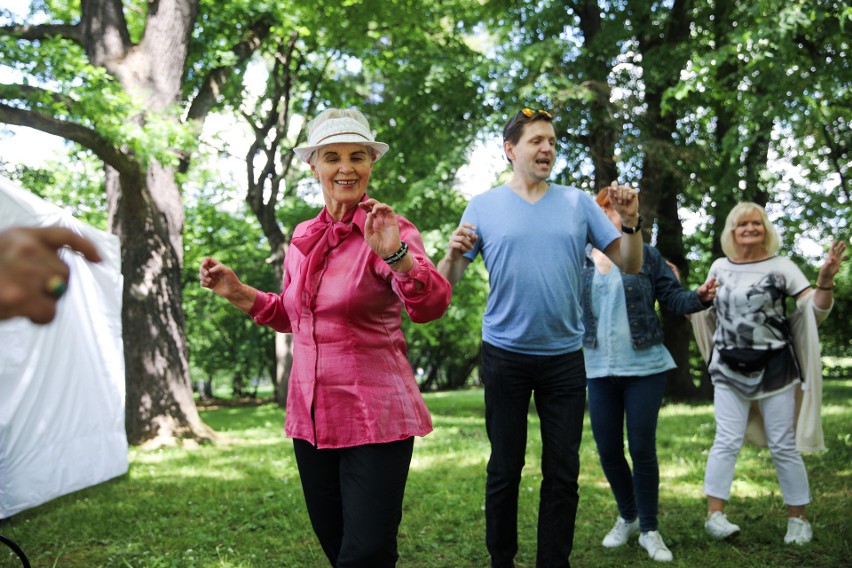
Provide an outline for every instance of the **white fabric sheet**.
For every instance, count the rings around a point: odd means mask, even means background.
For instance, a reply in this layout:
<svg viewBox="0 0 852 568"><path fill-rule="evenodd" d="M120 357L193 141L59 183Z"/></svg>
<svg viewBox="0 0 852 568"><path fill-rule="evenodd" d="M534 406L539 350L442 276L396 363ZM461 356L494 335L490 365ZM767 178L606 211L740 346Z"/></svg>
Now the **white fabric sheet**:
<svg viewBox="0 0 852 568"><path fill-rule="evenodd" d="M60 254L71 269L68 291L59 303L55 320L48 325L37 325L22 317L0 321L0 518L6 518L60 496L97 484L126 473L128 469L127 444L124 425L125 401L124 363L121 322L122 279L118 238L79 221L63 210L0 177L0 230L13 226L64 226L94 241L104 261L93 265L74 252L62 250Z"/></svg>

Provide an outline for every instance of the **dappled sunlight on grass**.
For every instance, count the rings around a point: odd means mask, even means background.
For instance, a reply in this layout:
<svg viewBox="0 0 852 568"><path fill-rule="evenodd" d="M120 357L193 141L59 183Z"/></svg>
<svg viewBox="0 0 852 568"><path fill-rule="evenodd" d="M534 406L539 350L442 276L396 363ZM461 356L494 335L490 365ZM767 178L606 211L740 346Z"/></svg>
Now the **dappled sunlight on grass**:
<svg viewBox="0 0 852 568"><path fill-rule="evenodd" d="M846 448L852 448L852 433L847 432L845 433L837 433L833 440L829 439L828 438L827 442L830 446L832 441L836 442L837 444Z"/></svg>
<svg viewBox="0 0 852 568"><path fill-rule="evenodd" d="M261 406L251 407L217 408L213 409L200 408L199 412L205 422L215 430L220 431L244 431L257 428L266 429L278 429L283 432L284 418L284 410L274 404L266 404Z"/></svg>
<svg viewBox="0 0 852 568"><path fill-rule="evenodd" d="M713 418L713 409L712 404L707 403L705 404L696 404L692 405L684 404L665 404L660 411L660 417L706 416L711 419Z"/></svg>
<svg viewBox="0 0 852 568"><path fill-rule="evenodd" d="M481 466L484 472L484 466L487 461L487 456L468 452L458 451L460 452L446 452L439 455L424 455L416 452L412 459L411 466L412 470L424 471L436 467L452 467Z"/></svg>
<svg viewBox="0 0 852 568"><path fill-rule="evenodd" d="M290 441L285 438L283 428L283 411L276 406L269 405L260 407L215 409L201 409L201 416L207 423L216 427L222 437L221 441L192 449L182 448L162 448L150 451L131 447L130 454L131 466L130 475L132 479L159 486L184 479L194 479L199 483L244 482L261 477L272 479L298 479Z"/></svg>
<svg viewBox="0 0 852 568"><path fill-rule="evenodd" d="M283 411L274 405L239 408L201 409L202 418L228 440L194 448L130 449L130 473L19 514L4 524L2 532L25 548L33 565L78 568L97 566L145 568L190 567L278 568L285 566L312 568L327 565L307 515L291 442L283 436ZM801 549L782 546L786 512L769 451L746 445L740 454L728 509L733 521L741 524L744 533L734 543L718 543L707 538L702 527L706 506L702 488L707 454L715 434L712 404L669 404L662 408L658 431L660 474L660 530L676 558L673 565L738 567L743 566L838 566L851 557L848 514L852 481L852 381L826 381L824 423L828 452L805 456L814 500L807 510L816 532L814 543ZM426 394L436 431L416 440L400 528L400 568L481 568L489 564L484 542L484 503L486 466L490 451L484 424L484 404L481 390ZM653 565L636 542L610 551L599 544L619 513L601 467L586 414L581 452L580 497L572 565L587 567ZM541 440L534 406L529 414L527 455L519 495L519 568L535 566L537 514L541 481Z"/></svg>
<svg viewBox="0 0 852 568"><path fill-rule="evenodd" d="M433 425L436 429L448 426L463 427L481 427L484 431L484 417L456 416L451 417L444 415L432 414Z"/></svg>
<svg viewBox="0 0 852 568"><path fill-rule="evenodd" d="M824 402L822 409L822 415L825 417L830 417L841 416L848 412L848 408L844 408L844 407L837 404L828 403Z"/></svg>

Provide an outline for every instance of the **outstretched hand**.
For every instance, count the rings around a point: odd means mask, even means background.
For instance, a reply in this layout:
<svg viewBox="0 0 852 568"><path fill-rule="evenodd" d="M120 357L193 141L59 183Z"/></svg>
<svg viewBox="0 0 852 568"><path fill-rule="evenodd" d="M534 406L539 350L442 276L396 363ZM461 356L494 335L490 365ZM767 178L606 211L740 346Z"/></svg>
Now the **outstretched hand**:
<svg viewBox="0 0 852 568"><path fill-rule="evenodd" d="M253 305L256 295L256 290L242 283L230 267L210 257L204 257L199 269L199 277L200 285L211 290L226 299L241 310L248 312Z"/></svg>
<svg viewBox="0 0 852 568"><path fill-rule="evenodd" d="M842 241L833 241L830 247L826 258L819 271L817 282L823 286L832 283L834 278L839 271L842 262L849 257L845 254L846 246Z"/></svg>

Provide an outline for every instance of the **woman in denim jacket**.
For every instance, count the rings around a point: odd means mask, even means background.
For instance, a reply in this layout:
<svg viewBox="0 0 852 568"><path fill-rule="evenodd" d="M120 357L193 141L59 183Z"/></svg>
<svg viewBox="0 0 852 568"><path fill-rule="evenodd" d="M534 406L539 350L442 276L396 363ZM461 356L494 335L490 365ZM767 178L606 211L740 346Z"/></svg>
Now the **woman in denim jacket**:
<svg viewBox="0 0 852 568"><path fill-rule="evenodd" d="M620 514L613 528L602 541L603 546L611 548L625 544L631 535L641 531L639 542L654 561L671 561L672 556L659 533L657 520L659 473L656 451L656 425L665 387L665 373L677 365L663 344L663 331L654 307L657 299L674 313L683 315L706 309L715 296L716 281L712 278L694 291L684 290L660 253L654 247L644 244L642 270L636 275L624 274L599 251L589 247L583 279L584 343L591 424L602 467L613 492ZM621 228L620 219L611 206L606 190L597 195L597 202L617 227ZM623 442L626 417L628 444L633 466L632 472L624 454Z"/></svg>

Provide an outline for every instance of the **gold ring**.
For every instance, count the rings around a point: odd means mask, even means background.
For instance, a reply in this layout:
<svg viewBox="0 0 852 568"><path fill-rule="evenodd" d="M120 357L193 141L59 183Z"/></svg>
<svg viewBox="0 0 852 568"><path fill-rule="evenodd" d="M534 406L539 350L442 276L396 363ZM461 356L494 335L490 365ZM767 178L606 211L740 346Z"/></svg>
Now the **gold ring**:
<svg viewBox="0 0 852 568"><path fill-rule="evenodd" d="M47 282L45 286L46 291L51 295L58 300L60 298L63 296L67 289L66 284L62 277L54 274Z"/></svg>

